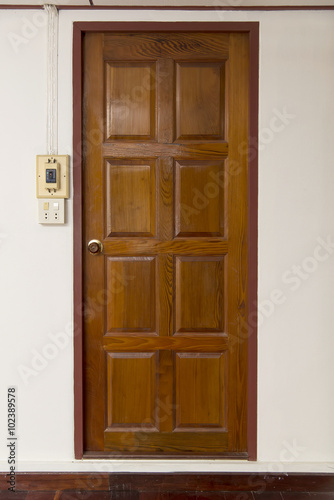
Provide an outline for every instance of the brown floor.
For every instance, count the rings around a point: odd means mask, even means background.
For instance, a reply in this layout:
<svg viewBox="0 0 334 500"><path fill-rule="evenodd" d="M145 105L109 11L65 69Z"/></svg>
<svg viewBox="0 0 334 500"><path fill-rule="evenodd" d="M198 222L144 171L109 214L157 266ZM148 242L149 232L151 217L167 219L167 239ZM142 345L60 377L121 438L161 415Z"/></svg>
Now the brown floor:
<svg viewBox="0 0 334 500"><path fill-rule="evenodd" d="M0 491L0 500L100 500L198 500L305 500L334 500L334 492L322 493L312 493L304 492L300 493L278 492L200 492L195 491L166 493L129 491L119 492L105 491L83 491L68 490L64 491L40 491L18 492Z"/></svg>

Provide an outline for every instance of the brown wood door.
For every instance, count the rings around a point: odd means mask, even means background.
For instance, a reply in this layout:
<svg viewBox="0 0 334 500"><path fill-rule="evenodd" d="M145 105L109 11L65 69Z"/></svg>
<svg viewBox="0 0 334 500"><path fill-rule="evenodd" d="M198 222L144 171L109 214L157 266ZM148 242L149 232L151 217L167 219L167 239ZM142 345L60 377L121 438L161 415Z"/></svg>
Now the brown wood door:
<svg viewBox="0 0 334 500"><path fill-rule="evenodd" d="M85 307L84 346L84 451L129 456L247 456L247 332L245 327L247 309L247 169L248 111L248 35L240 33L88 33L84 41L84 285ZM93 256L86 245L93 238L103 243L103 252Z"/></svg>

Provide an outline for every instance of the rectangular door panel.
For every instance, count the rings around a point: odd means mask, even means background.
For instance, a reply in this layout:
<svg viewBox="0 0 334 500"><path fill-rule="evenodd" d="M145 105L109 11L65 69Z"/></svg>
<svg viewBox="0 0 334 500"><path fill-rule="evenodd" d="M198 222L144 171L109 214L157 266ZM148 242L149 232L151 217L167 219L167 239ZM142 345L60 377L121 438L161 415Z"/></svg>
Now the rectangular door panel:
<svg viewBox="0 0 334 500"><path fill-rule="evenodd" d="M224 256L210 257L177 257L175 259L175 334L193 334L224 333Z"/></svg>
<svg viewBox="0 0 334 500"><path fill-rule="evenodd" d="M176 140L224 140L225 102L224 90L225 88L225 74L223 62L181 62L176 64Z"/></svg>
<svg viewBox="0 0 334 500"><path fill-rule="evenodd" d="M175 352L176 360L175 392L176 408L176 413L175 430L179 431L183 431L187 430L191 432L203 430L211 431L214 429L225 430L225 403L224 399L225 395L224 390L225 366L223 353L183 353Z"/></svg>
<svg viewBox="0 0 334 500"><path fill-rule="evenodd" d="M183 161L176 162L175 169L175 235L181 237L207 237L211 236L224 237L225 197L225 164L223 161L219 162L197 161Z"/></svg>
<svg viewBox="0 0 334 500"><path fill-rule="evenodd" d="M154 140L155 136L155 102L156 98L155 83L155 63L123 62L106 62L105 72L106 76L106 141L119 140Z"/></svg>
<svg viewBox="0 0 334 500"><path fill-rule="evenodd" d="M117 160L107 159L105 162L105 205L106 237L128 236L149 237L155 236L156 230L155 226L156 224L156 178L155 171L156 169L154 160Z"/></svg>
<svg viewBox="0 0 334 500"><path fill-rule="evenodd" d="M146 332L151 334L156 332L156 328L157 288L156 284L157 276L157 261L156 257L111 257L107 257L106 274L107 303L105 308L106 314L106 328L107 334Z"/></svg>
<svg viewBox="0 0 334 500"><path fill-rule="evenodd" d="M156 371L158 352L148 353L107 353L108 407L108 418L107 416L108 427L121 431L138 430L144 428L151 431L157 431L156 403Z"/></svg>

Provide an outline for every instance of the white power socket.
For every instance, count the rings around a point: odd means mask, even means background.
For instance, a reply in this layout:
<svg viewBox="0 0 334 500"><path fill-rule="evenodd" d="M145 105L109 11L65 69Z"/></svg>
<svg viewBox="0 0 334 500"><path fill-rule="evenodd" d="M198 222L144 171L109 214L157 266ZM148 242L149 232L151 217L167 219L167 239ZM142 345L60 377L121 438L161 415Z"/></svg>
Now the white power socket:
<svg viewBox="0 0 334 500"><path fill-rule="evenodd" d="M53 199L47 198L45 199L38 199L38 222L42 224L65 224L65 199Z"/></svg>

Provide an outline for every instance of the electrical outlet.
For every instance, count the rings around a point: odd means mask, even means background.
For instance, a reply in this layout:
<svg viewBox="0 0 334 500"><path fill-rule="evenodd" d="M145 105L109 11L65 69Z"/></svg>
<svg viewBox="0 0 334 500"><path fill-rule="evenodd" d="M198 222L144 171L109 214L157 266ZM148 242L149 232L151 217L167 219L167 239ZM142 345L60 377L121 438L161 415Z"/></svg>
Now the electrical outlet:
<svg viewBox="0 0 334 500"><path fill-rule="evenodd" d="M44 224L65 224L65 199L38 199L39 213L39 223Z"/></svg>

